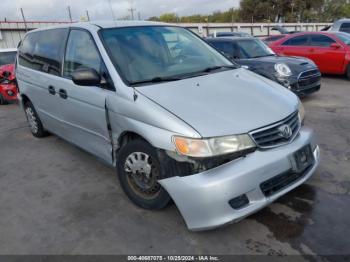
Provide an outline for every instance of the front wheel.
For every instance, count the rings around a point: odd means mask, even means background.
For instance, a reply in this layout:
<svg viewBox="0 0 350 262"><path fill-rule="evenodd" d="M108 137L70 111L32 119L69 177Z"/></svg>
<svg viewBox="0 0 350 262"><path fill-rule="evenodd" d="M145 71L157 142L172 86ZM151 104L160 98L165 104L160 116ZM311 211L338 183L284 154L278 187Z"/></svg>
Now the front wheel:
<svg viewBox="0 0 350 262"><path fill-rule="evenodd" d="M31 132L32 133L34 137L41 138L47 136L47 133L43 127L42 123L37 113L36 112L34 107L32 103L28 101L28 102L25 103L24 108L27 120L29 124Z"/></svg>
<svg viewBox="0 0 350 262"><path fill-rule="evenodd" d="M347 71L346 74L348 79L350 80L350 63L347 67Z"/></svg>
<svg viewBox="0 0 350 262"><path fill-rule="evenodd" d="M171 199L165 189L161 187L161 186L157 181L163 178L156 150L146 141L139 139L131 141L120 150L117 163L117 170L120 182L123 189L126 194L132 202L141 207L147 209L156 210L161 209L167 206Z"/></svg>

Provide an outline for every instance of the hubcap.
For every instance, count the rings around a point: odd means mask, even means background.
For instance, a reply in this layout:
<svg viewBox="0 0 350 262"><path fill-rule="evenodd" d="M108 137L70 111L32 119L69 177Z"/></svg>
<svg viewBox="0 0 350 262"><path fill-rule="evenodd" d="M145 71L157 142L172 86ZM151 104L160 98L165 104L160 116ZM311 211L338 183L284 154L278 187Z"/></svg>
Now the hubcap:
<svg viewBox="0 0 350 262"><path fill-rule="evenodd" d="M32 108L29 107L26 109L26 113L27 117L30 127L30 128L33 133L37 133L38 131L38 125L37 120L33 111Z"/></svg>
<svg viewBox="0 0 350 262"><path fill-rule="evenodd" d="M134 152L127 157L125 162L124 169L128 176L128 180L129 184L135 192L143 197L152 197L156 196L160 189L160 186L157 181L159 174L157 167L154 164L151 157L148 154L140 152Z"/></svg>

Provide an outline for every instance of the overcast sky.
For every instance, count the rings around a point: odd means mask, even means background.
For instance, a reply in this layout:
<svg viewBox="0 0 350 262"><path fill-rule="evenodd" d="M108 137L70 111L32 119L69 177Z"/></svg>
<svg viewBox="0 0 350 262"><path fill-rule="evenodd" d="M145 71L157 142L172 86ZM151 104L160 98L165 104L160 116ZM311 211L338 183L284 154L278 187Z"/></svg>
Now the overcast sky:
<svg viewBox="0 0 350 262"><path fill-rule="evenodd" d="M136 9L135 14L136 19L139 11L143 20L152 16L158 16L163 13L169 12L173 12L179 15L202 14L207 14L219 10L225 10L233 6L238 7L240 0L0 0L0 20L8 19L6 20L18 20L21 18L20 9L22 6L27 20L68 20L67 6L71 6L72 15L74 20L79 20L81 16L85 15L87 9L92 20L108 20L113 18L109 6L109 1L111 1L115 15L119 19L124 18L130 14L129 10L131 5Z"/></svg>

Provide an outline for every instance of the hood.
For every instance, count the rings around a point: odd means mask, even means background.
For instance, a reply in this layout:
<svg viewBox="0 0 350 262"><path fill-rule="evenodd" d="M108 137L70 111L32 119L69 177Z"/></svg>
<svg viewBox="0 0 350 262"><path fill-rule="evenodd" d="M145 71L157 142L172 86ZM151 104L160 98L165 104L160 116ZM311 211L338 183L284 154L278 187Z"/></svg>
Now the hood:
<svg viewBox="0 0 350 262"><path fill-rule="evenodd" d="M318 67L310 60L305 58L299 57L294 57L274 56L268 56L264 57L250 59L243 59L236 61L241 65L245 65L249 66L251 70L266 71L270 73L275 73L274 65L278 63L284 63L288 65L294 75L298 75L302 72L313 69Z"/></svg>
<svg viewBox="0 0 350 262"><path fill-rule="evenodd" d="M241 69L232 70L183 80L174 82L169 82L155 85L138 87L137 90L142 94L155 102L177 116L190 125L203 137L212 137L246 133L255 129L266 126L279 121L285 118L297 110L298 106L298 99L294 94L283 87L275 83L247 70Z"/></svg>

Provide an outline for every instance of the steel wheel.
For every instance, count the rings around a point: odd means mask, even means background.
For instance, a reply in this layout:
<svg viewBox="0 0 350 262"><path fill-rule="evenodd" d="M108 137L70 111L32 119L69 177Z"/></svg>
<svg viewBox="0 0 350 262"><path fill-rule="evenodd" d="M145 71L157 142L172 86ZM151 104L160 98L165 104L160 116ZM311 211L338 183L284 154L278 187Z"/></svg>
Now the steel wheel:
<svg viewBox="0 0 350 262"><path fill-rule="evenodd" d="M127 157L124 165L124 169L127 174L127 180L129 184L132 188L134 192L142 197L147 199L151 199L155 198L159 194L161 186L157 182L159 176L159 172L154 164L153 165L152 159L148 154L140 152L134 152Z"/></svg>
<svg viewBox="0 0 350 262"><path fill-rule="evenodd" d="M167 191L157 182L167 177L162 170L157 151L152 145L142 139L136 139L131 141L130 141L120 149L117 160L117 171L120 183L124 191L131 201L140 207L151 210L158 210L167 206L171 199Z"/></svg>
<svg viewBox="0 0 350 262"><path fill-rule="evenodd" d="M31 107L27 107L29 108L25 108L27 109L25 110L29 125L30 125L30 128L33 134L34 132L34 134L38 133L38 125L36 117L34 112Z"/></svg>

